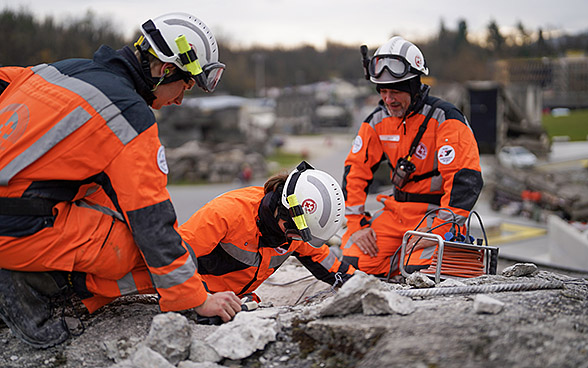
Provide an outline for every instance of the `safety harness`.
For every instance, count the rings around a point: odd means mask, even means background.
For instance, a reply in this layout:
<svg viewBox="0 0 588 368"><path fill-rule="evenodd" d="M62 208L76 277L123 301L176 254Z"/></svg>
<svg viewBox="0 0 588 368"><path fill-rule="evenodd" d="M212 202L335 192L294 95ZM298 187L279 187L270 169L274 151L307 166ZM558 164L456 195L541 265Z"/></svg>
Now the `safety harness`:
<svg viewBox="0 0 588 368"><path fill-rule="evenodd" d="M396 201L401 202L419 202L440 205L442 194L424 194L412 193L401 191L399 187L395 185L393 195ZM414 154L423 135L427 128L428 123L437 107L443 102L439 99L431 105L431 107L411 144L408 155L404 159L409 162ZM406 183L411 182L417 182L431 177L440 175L439 169L435 168L435 169L420 175L414 175L407 179ZM397 169L393 167L393 172Z"/></svg>
<svg viewBox="0 0 588 368"><path fill-rule="evenodd" d="M9 197L0 197L0 215L11 216L52 216L52 207L60 201L50 199L40 198L16 197L15 198Z"/></svg>

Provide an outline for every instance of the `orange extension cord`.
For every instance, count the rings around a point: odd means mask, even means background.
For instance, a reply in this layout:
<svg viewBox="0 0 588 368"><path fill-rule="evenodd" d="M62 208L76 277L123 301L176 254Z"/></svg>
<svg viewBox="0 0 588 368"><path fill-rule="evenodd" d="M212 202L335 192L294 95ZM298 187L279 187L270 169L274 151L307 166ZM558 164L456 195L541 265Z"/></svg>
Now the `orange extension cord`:
<svg viewBox="0 0 588 368"><path fill-rule="evenodd" d="M447 243L444 248L441 266L441 274L443 275L464 278L471 278L480 276L484 274L484 251L482 250L466 249L449 246ZM435 274L437 265L437 251L436 249L432 263L429 268L420 271L427 274Z"/></svg>

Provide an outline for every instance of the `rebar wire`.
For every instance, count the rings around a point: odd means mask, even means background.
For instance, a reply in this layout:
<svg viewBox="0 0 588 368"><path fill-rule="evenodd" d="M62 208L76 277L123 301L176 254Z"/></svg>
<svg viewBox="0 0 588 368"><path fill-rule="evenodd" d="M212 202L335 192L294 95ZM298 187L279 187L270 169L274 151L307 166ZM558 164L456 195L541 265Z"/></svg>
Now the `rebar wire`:
<svg viewBox="0 0 588 368"><path fill-rule="evenodd" d="M519 283L480 285L463 286L453 287L425 288L419 289L393 290L400 295L404 296L413 297L427 296L450 295L460 294L481 293L500 292L509 291L525 291L547 289L559 289L563 288L564 284L563 282L556 281L552 282L541 282Z"/></svg>
<svg viewBox="0 0 588 368"><path fill-rule="evenodd" d="M338 271L335 275L335 281L329 290L324 290L317 293L307 297L303 300L307 303L311 300L321 295L328 293L336 293L336 287L343 284L343 281L340 273ZM297 300L293 305L297 305L300 301L306 292L314 283L312 283L306 287ZM317 282L319 281L318 279Z"/></svg>

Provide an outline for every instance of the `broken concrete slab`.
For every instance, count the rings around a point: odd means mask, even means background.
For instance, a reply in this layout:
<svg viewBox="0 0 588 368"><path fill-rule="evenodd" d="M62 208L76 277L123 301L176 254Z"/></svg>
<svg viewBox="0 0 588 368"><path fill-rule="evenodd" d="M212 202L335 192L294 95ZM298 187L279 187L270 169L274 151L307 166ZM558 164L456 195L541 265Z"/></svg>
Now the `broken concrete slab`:
<svg viewBox="0 0 588 368"><path fill-rule="evenodd" d="M264 348L268 342L275 341L279 328L276 320L272 319L259 318L253 313L237 313L233 321L222 325L213 333L204 340L213 347L221 357L232 359L242 359L248 357L256 351Z"/></svg>
<svg viewBox="0 0 588 368"><path fill-rule="evenodd" d="M149 333L145 342L147 347L160 354L172 364L176 365L181 361L187 359L190 353L191 335L191 329L187 318L180 314L171 312L158 315L154 317Z"/></svg>

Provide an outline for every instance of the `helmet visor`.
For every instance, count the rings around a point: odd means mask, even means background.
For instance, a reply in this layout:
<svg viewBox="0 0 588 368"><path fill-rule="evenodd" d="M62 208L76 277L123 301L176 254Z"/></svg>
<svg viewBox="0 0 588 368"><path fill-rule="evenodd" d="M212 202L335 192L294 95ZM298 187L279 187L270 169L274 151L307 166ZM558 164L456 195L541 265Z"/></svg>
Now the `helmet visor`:
<svg viewBox="0 0 588 368"><path fill-rule="evenodd" d="M218 84L225 69L225 65L219 62L213 62L205 65L202 69L203 72L195 76L196 81L201 89L207 92L213 92Z"/></svg>
<svg viewBox="0 0 588 368"><path fill-rule="evenodd" d="M382 75L384 71L388 71L390 75L396 78L401 78L408 74L411 69L411 67L407 60L403 57L398 55L388 54L381 55L377 55L372 58L370 62L368 70L371 77L378 78Z"/></svg>

